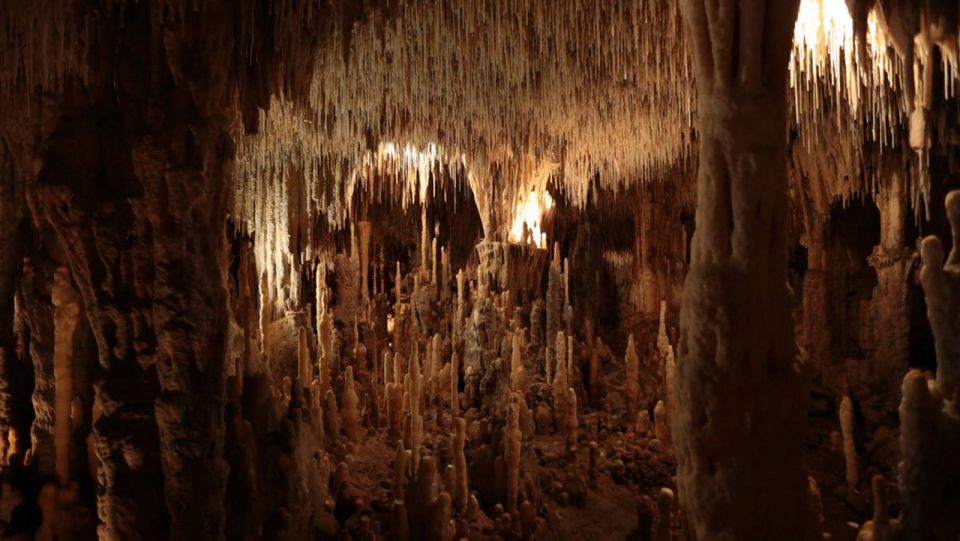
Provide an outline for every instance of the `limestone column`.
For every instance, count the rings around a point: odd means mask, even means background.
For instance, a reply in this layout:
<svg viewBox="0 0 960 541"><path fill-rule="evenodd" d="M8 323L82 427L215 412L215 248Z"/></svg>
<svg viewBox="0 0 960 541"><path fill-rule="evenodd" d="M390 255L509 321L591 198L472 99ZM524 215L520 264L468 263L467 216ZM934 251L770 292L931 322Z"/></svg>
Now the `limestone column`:
<svg viewBox="0 0 960 541"><path fill-rule="evenodd" d="M812 371L828 385L839 378L831 356L832 332L830 322L831 307L830 288L830 277L828 268L827 245L829 227L828 218L817 213L809 201L804 210L804 237L807 253L807 268L803 278L802 321L802 331L801 342Z"/></svg>
<svg viewBox="0 0 960 541"><path fill-rule="evenodd" d="M33 365L33 389L31 400L34 417L30 429L30 445L34 463L39 472L50 476L55 473L54 422L54 319L50 293L53 272L43 265L51 258L47 252L30 249L31 256L24 259L19 298L25 325L29 338L29 355ZM21 453L25 452L25 446L21 446Z"/></svg>
<svg viewBox="0 0 960 541"><path fill-rule="evenodd" d="M25 400L18 395L24 371L21 360L17 358L16 341L14 330L15 308L15 296L19 281L23 258L20 239L21 207L22 194L17 185L18 180L12 158L7 151L0 151L0 427L13 427L20 431L24 430L24 419L21 404Z"/></svg>
<svg viewBox="0 0 960 541"><path fill-rule="evenodd" d="M225 224L234 149L231 127L238 111L229 65L236 46L233 25L237 14L231 1L206 1L202 10L157 9L157 2L134 3L96 20L97 44L110 44L95 51L87 85L66 99L56 127L44 146L43 166L30 193L36 220L51 223L63 249L98 347L100 368L95 387L95 409L102 412L93 426L93 440L100 463L98 489L99 538L110 540L161 539L223 539L227 469L224 456L225 364L229 321Z"/></svg>
<svg viewBox="0 0 960 541"><path fill-rule="evenodd" d="M73 287L68 269L61 267L55 270L51 298L54 308L54 334L53 357L54 393L54 423L55 469L59 482L64 485L70 481L71 408L74 396L73 362L74 358L74 335L80 322L80 315L79 295Z"/></svg>
<svg viewBox="0 0 960 541"><path fill-rule="evenodd" d="M787 276L786 73L798 0L740 0L719 3L705 0L680 1L697 77L699 162L695 235L692 242L691 264L684 289L673 433L678 463L678 482L681 504L697 539L714 541L755 539L802 540L819 539L808 505L808 481L802 466L806 391L797 362Z"/></svg>
<svg viewBox="0 0 960 541"><path fill-rule="evenodd" d="M898 160L886 160L885 180L887 184L882 186L875 200L880 213L880 242L868 258L869 264L876 270L878 285L874 288L872 302L872 320L876 345L873 362L869 371L870 376L871 396L867 407L875 410L870 417L878 421L885 418L891 423L895 422L900 393L900 384L907 369L909 352L909 307L907 295L911 272L916 256L915 251L905 245L904 232L908 204L903 187L903 172L892 163Z"/></svg>

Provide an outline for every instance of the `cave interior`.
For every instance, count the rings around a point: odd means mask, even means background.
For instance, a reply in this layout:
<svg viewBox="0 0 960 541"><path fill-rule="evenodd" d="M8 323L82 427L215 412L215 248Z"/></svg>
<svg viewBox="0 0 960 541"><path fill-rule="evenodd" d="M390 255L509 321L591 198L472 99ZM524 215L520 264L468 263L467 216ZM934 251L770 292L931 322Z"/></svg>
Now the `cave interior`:
<svg viewBox="0 0 960 541"><path fill-rule="evenodd" d="M454 541L619 539L645 541L958 541L960 533L960 0L2 0L0 12L0 540L216 540Z"/></svg>

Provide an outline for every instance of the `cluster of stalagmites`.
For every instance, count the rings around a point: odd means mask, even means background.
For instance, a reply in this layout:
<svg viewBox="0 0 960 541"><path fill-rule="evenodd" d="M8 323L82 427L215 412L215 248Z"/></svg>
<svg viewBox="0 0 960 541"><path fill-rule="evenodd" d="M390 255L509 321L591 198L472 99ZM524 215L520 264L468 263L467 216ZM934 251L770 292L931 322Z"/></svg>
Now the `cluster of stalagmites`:
<svg viewBox="0 0 960 541"><path fill-rule="evenodd" d="M901 509L899 518L892 519L888 516L884 480L878 476L873 479L874 517L860 531L858 541L911 540L948 540L960 537L960 494L956 489L960 480L960 470L956 458L960 448L960 412L956 409L960 395L960 267L960 191L953 191L946 197L946 208L952 231L953 245L947 258L939 238L929 237L922 241L920 279L927 302L928 315L934 335L937 363L936 373L932 375L919 370L912 370L904 377L899 411L901 424L900 444L902 459L899 465L897 483L900 489Z"/></svg>
<svg viewBox="0 0 960 541"><path fill-rule="evenodd" d="M351 538L408 540L491 539L532 539L545 532L555 507L587 505L591 492L610 484L632 485L652 493L673 482L668 419L673 396L651 396L640 393L639 358L632 335L622 363L587 324L585 336L575 337L569 298L569 265L563 271L558 249L552 263L546 300L519 306L512 291L493 292L481 269L466 269L455 276L432 263L441 256L433 242L421 239L421 246L433 246L406 277L398 267L392 299L382 290L368 293L361 275L367 241L352 243L353 252L337 256L352 273L334 272L332 284L317 281L316 324L308 311L285 314L264 324L263 350L278 356L245 353L256 361L237 367L228 398L229 461L243 473L241 486L262 486L258 499L241 504L240 509L261 509L264 501L282 502L275 516L244 513L244 524L231 524L240 534L279 530L289 539L350 534ZM657 378L670 378L674 357L662 322L659 349ZM274 472L258 472L256 456L275 454ZM658 520L650 531L670 531L673 520ZM390 321L370 316L389 304Z"/></svg>
<svg viewBox="0 0 960 541"><path fill-rule="evenodd" d="M642 356L631 334L622 357L614 354L588 320L578 336L570 299L570 267L554 249L545 297L520 303L518 294L486 281L498 272L490 261L452 274L445 252L425 234L420 265L404 275L398 262L392 295L369 275L370 228L362 224L349 252L335 255L332 274L316 273L316 307L277 307L263 279L254 279L256 270L247 243L240 248L229 329L226 373L224 458L229 467L225 533L228 539L272 537L283 539L333 538L417 540L482 539L531 539L544 536L558 507L588 505L592 492L623 484L652 494L674 483L669 420L672 403L673 351L666 332L666 306L661 307L658 337ZM93 528L92 511L79 504L77 478L97 480L103 466L84 437L91 423L83 420L83 401L90 392L90 377L71 360L85 334L82 304L66 268L24 282L51 300L48 311L18 314L30 324L36 353L35 418L27 457L14 430L0 438L0 461L7 467L34 462L61 482L46 485L37 498L44 519L37 532L39 539L84 537ZM640 509L641 529L667 540L675 525L670 510L662 520L666 492L660 495L660 510ZM0 519L8 520L25 495L4 487ZM125 460L135 465L144 458L131 453Z"/></svg>

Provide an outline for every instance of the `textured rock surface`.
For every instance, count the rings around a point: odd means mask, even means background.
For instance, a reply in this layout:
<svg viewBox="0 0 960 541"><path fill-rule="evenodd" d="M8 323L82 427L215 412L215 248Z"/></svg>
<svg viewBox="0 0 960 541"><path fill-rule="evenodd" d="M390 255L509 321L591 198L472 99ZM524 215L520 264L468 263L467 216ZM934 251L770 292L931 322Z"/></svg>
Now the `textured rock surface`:
<svg viewBox="0 0 960 541"><path fill-rule="evenodd" d="M785 77L790 44L789 32L796 15L798 2L735 2L719 5L699 0L684 0L681 4L696 67L699 102L700 166L698 177L697 228L693 239L690 271L684 289L673 436L677 454L679 496L697 539L815 539L820 532L813 532L807 501L807 480L801 464L804 416L804 386L798 370L787 286L786 162L781 143L785 132ZM748 31L734 32L735 20Z"/></svg>

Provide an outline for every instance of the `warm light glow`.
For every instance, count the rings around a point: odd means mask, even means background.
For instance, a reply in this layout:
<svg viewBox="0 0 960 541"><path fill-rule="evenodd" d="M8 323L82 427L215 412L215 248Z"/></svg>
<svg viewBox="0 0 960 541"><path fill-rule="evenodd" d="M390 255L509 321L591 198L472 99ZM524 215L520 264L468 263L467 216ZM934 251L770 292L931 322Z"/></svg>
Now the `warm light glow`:
<svg viewBox="0 0 960 541"><path fill-rule="evenodd" d="M509 237L511 242L519 243L524 241L523 235L525 223L529 232L527 241L537 246L543 243L541 233L541 223L542 215L553 207L553 200L549 193L545 192L541 193L531 191L528 196L519 201L517 205Z"/></svg>
<svg viewBox="0 0 960 541"><path fill-rule="evenodd" d="M834 83L839 83L841 59L846 63L850 61L853 50L853 20L849 13L845 0L802 0L794 30L794 54L809 54L815 76L823 76L822 71L829 66Z"/></svg>
<svg viewBox="0 0 960 541"><path fill-rule="evenodd" d="M367 155L364 159L365 166L374 165L379 169L384 170L393 169L397 174L407 178L406 188L408 192L407 197L418 196L420 201L425 201L429 187L430 173L439 161L443 160L442 152L435 143L429 142L424 149L408 144L401 147L393 142L386 142L380 144L375 155Z"/></svg>

